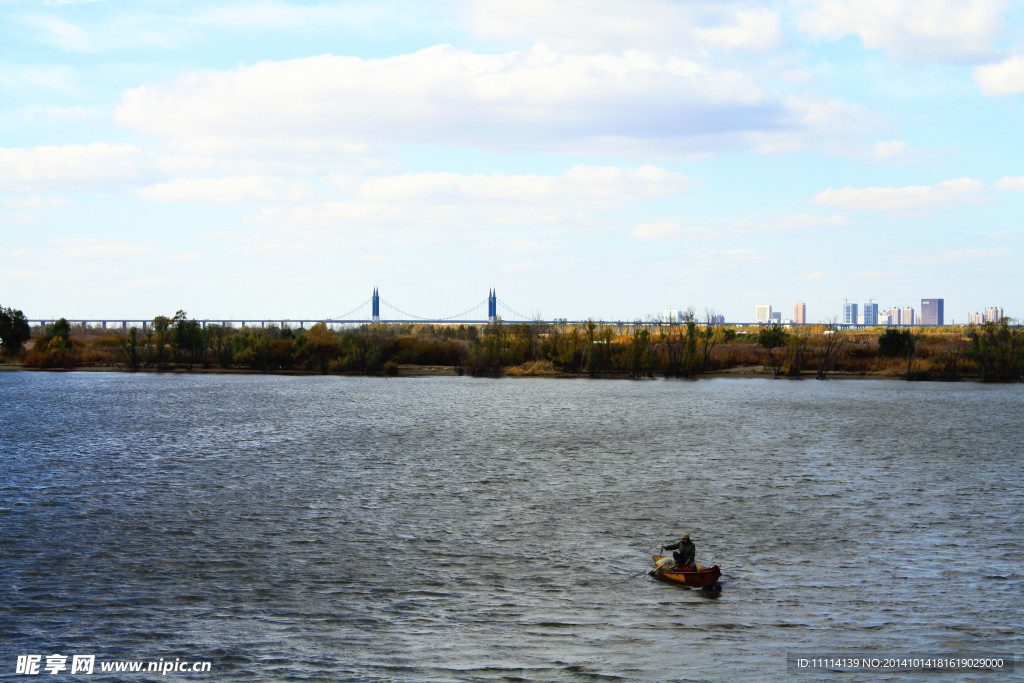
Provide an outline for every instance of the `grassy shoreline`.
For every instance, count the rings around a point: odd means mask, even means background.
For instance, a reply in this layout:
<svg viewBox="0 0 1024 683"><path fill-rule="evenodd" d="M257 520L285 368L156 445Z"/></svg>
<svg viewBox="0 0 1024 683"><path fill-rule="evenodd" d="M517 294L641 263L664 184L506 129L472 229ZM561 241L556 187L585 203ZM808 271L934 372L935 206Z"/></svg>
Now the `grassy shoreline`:
<svg viewBox="0 0 1024 683"><path fill-rule="evenodd" d="M454 366L422 365L399 365L395 373L387 375L368 375L364 373L326 373L310 370L289 369L261 370L248 368L194 367L190 369L183 367L143 367L133 370L123 365L92 364L66 368L34 368L21 363L3 362L0 366L0 372L98 373L102 372L152 374L209 375L331 376L406 378L474 376L469 373L458 373ZM521 378L628 380L645 381L667 379L693 380L731 378L738 379L764 379L797 380L815 379L816 373L808 371L795 376L775 375L770 367L752 365L694 373L689 377L674 378L657 375L636 378L624 373L591 376L585 373L516 371L516 367L506 368L504 372L477 376L483 378L515 380ZM826 379L847 380L907 380L904 374L881 371L862 372L834 371L829 373ZM976 376L962 376L955 380L930 380L935 381L974 382L981 380Z"/></svg>
<svg viewBox="0 0 1024 683"><path fill-rule="evenodd" d="M321 322L308 330L201 327L180 313L174 319L162 318L145 330L115 331L56 324L37 331L17 356L7 356L3 370L18 369L216 374L356 375L400 377L472 375L485 377L698 378L758 377L864 379L902 379L924 381L1021 381L1024 377L1024 330L1006 324L960 329L948 328L841 330L833 325L739 329L710 325L602 324L570 325L497 323L477 326L371 325L333 331Z"/></svg>

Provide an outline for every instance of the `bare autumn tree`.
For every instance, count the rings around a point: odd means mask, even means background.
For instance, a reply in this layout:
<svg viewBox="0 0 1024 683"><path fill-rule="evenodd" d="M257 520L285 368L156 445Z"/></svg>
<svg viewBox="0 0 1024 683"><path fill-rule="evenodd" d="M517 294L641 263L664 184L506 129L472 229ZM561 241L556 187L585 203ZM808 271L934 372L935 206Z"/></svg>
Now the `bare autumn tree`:
<svg viewBox="0 0 1024 683"><path fill-rule="evenodd" d="M683 348L681 328L670 323L667 328L663 328L660 337L664 357L663 366L662 365L665 377L679 377L682 373L682 354Z"/></svg>
<svg viewBox="0 0 1024 683"><path fill-rule="evenodd" d="M710 367L710 361L712 352L716 345L724 341L723 326L716 323L716 314L714 310L710 309L705 309L705 323L702 330L699 331L699 336L701 348L701 354L700 369L706 372Z"/></svg>
<svg viewBox="0 0 1024 683"><path fill-rule="evenodd" d="M789 348L789 361L787 375L793 377L799 377L804 364L808 343L808 337L804 335L794 333L790 336L788 344Z"/></svg>
<svg viewBox="0 0 1024 683"><path fill-rule="evenodd" d="M586 345L585 354L585 364L589 373L593 376L597 374L600 359L598 350L595 348L597 343L597 324L590 318L585 325L585 340Z"/></svg>
<svg viewBox="0 0 1024 683"><path fill-rule="evenodd" d="M138 332L137 328L133 327L129 329L128 334L124 337L120 338L119 343L127 365L130 370L134 372L138 370L140 365L139 343Z"/></svg>
<svg viewBox="0 0 1024 683"><path fill-rule="evenodd" d="M650 331L637 320L632 328L632 332L630 338L630 377L637 378L650 374L649 360L650 356Z"/></svg>
<svg viewBox="0 0 1024 683"><path fill-rule="evenodd" d="M816 379L826 379L828 374L834 367L838 354L843 342L842 336L838 326L837 320L834 318L824 326L823 334L825 341L822 357L820 357Z"/></svg>
<svg viewBox="0 0 1024 683"><path fill-rule="evenodd" d="M165 349L168 339L168 332L173 321L165 316L156 316L152 322L152 332L147 338L147 342L152 343L154 357L152 358L158 364L164 362Z"/></svg>
<svg viewBox="0 0 1024 683"><path fill-rule="evenodd" d="M684 377L691 377L698 368L699 359L698 354L698 333L696 321L695 309L691 306L683 314L683 322L685 326L685 333L682 357L682 369Z"/></svg>

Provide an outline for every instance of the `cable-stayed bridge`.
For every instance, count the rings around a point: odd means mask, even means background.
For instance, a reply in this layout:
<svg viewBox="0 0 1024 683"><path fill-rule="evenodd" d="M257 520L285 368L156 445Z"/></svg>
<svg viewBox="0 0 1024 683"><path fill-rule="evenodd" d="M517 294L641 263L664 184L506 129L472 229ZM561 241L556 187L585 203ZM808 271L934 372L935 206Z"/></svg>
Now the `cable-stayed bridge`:
<svg viewBox="0 0 1024 683"><path fill-rule="evenodd" d="M275 326L280 328L303 329L319 323L337 327L371 324L393 324L484 325L500 320L505 323L586 324L592 320L601 324L619 326L648 325L676 325L680 321L652 318L626 320L553 318L541 319L539 315L529 316L498 298L494 289L489 290L486 298L456 313L448 315L422 315L410 312L380 296L379 291L375 286L370 297L344 313L322 317L287 318L283 317L207 318L197 320L204 328L208 325L220 325L226 327L254 327L265 328ZM147 329L153 324L153 318L65 318L70 324L101 328L126 329L133 327ZM30 325L41 327L56 322L57 318L26 318ZM727 322L720 319L717 324L740 325L756 325L750 322ZM852 328L861 326L839 324L839 328ZM711 323L697 321L701 325Z"/></svg>
<svg viewBox="0 0 1024 683"><path fill-rule="evenodd" d="M403 309L380 296L378 289L374 288L372 295L357 306L343 313L324 317L286 318L210 318L198 320L203 326L216 325L239 327L258 327L305 328L314 324L323 323L329 326L340 326L370 324L487 324L500 319L508 323L531 322L556 323L586 321L550 320L538 320L522 313L498 298L494 289L490 289L486 298L460 312L449 315L419 315ZM67 319L70 324L105 328L124 329L131 327L149 328L154 319L107 318ZM28 318L29 324L42 326L54 323L57 319L41 318Z"/></svg>
<svg viewBox="0 0 1024 683"><path fill-rule="evenodd" d="M355 326L369 324L393 324L484 325L500 320L506 323L585 324L591 321L620 327L638 325L672 326L682 322L653 318L625 320L555 318L542 320L539 315L529 316L498 298L494 289L489 290L486 298L459 312L448 315L422 315L410 312L383 298L375 286L371 296L350 310L340 314L322 317L287 318L283 317L208 318L197 320L202 326L219 325L226 327L254 327L265 328L275 326L280 328L305 329L319 323L334 327ZM150 328L154 318L113 318L65 318L70 324L107 329ZM27 317L30 326L44 326L56 322L56 318ZM743 326L761 324L747 321L727 322L722 318L713 324ZM826 323L841 329L857 329L865 325ZM710 321L697 321L697 325L710 325Z"/></svg>

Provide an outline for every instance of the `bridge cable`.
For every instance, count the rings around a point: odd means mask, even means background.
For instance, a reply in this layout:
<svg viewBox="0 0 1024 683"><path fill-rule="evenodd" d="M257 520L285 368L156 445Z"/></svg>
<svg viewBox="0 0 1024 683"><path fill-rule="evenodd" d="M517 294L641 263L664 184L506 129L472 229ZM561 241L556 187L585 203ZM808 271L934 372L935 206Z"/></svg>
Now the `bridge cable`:
<svg viewBox="0 0 1024 683"><path fill-rule="evenodd" d="M529 316L527 316L517 311L509 306L504 302L500 300L497 301L503 308L509 312L519 316L520 320L525 321L530 320Z"/></svg>
<svg viewBox="0 0 1024 683"><path fill-rule="evenodd" d="M443 318L439 318L438 320L447 321L457 318L461 317L479 309L485 305L486 305L487 301L483 300L467 310L457 314Z"/></svg>
<svg viewBox="0 0 1024 683"><path fill-rule="evenodd" d="M449 321L467 314L477 309L486 304L486 300L480 302L462 312L446 317L438 317L434 318L416 315L401 309L382 298L381 297L380 301L393 310L410 318L426 321L430 320L445 321Z"/></svg>
<svg viewBox="0 0 1024 683"><path fill-rule="evenodd" d="M392 304L381 297L380 301L391 309L405 316L419 320L430 320L430 318L413 314L403 310Z"/></svg>
<svg viewBox="0 0 1024 683"><path fill-rule="evenodd" d="M340 320L347 319L350 315L363 308L372 301L372 297L346 313L328 318L328 319L333 320Z"/></svg>

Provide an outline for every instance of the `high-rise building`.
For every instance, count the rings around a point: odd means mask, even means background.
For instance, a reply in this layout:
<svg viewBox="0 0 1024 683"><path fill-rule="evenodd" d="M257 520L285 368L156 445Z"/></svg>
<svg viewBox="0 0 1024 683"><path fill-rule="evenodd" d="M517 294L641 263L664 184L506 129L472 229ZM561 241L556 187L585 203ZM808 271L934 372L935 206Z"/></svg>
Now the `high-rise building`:
<svg viewBox="0 0 1024 683"><path fill-rule="evenodd" d="M1001 322L1004 317L1004 312L1002 307L986 307L984 313L984 322L990 322L997 323Z"/></svg>
<svg viewBox="0 0 1024 683"><path fill-rule="evenodd" d="M888 311L887 315L888 319L887 324L891 326L899 326L901 323L901 310L897 307L891 307Z"/></svg>
<svg viewBox="0 0 1024 683"><path fill-rule="evenodd" d="M920 324L924 326L944 326L944 299L938 298L921 299L921 311Z"/></svg>
<svg viewBox="0 0 1024 683"><path fill-rule="evenodd" d="M968 325L979 325L987 323L999 323L1004 317L1004 312L1002 307L986 307L983 313L976 312L968 314Z"/></svg>
<svg viewBox="0 0 1024 683"><path fill-rule="evenodd" d="M780 311L771 311L771 322L774 323L781 324L782 320L782 315Z"/></svg>
<svg viewBox="0 0 1024 683"><path fill-rule="evenodd" d="M806 324L806 304L803 302L798 302L794 304L793 321L796 324Z"/></svg>
<svg viewBox="0 0 1024 683"><path fill-rule="evenodd" d="M917 325L914 307L905 307L901 309L900 318L900 326L912 326Z"/></svg>
<svg viewBox="0 0 1024 683"><path fill-rule="evenodd" d="M872 302L864 304L863 315L863 324L869 326L874 326L878 325L878 304Z"/></svg>
<svg viewBox="0 0 1024 683"><path fill-rule="evenodd" d="M851 324L855 325L859 323L858 316L858 306L856 303L844 302L843 323L846 324Z"/></svg>
<svg viewBox="0 0 1024 683"><path fill-rule="evenodd" d="M770 323L772 318L772 306L768 305L757 305L755 313L755 323Z"/></svg>

